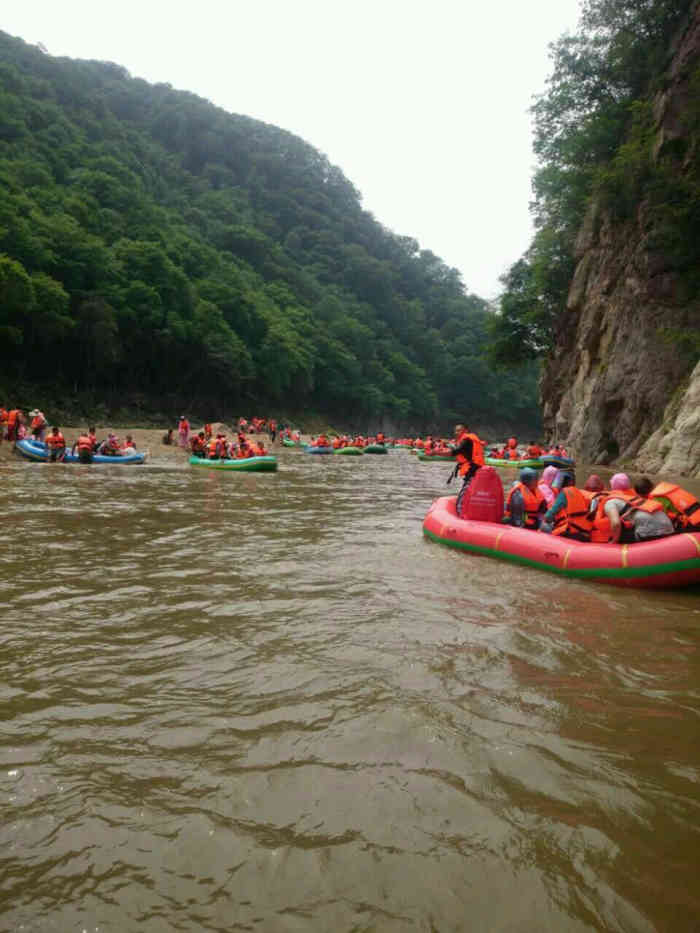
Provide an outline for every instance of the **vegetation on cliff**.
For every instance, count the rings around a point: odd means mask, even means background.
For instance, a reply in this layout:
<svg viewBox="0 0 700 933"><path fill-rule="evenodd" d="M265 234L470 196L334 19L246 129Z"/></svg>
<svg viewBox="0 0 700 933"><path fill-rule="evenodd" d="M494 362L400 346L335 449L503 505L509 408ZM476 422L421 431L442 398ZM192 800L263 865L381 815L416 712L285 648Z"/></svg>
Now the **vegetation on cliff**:
<svg viewBox="0 0 700 933"><path fill-rule="evenodd" d="M648 251L673 272L684 293L677 297L687 304L700 299L700 71L695 72L681 124L673 139L659 145L653 103L663 85L675 38L686 23L697 0L584 0L579 33L561 38L552 46L553 69L546 92L534 104L535 150L540 162L533 181L535 236L527 252L505 275L501 311L494 322L492 356L496 361L514 363L546 354L556 343L559 329L567 326L565 308L575 266L575 241L592 201L619 224L634 218L643 204ZM690 364L700 351L696 333L685 331L659 335L675 342Z"/></svg>
<svg viewBox="0 0 700 933"><path fill-rule="evenodd" d="M409 237L394 235L362 209L358 191L322 154L292 134L243 116L234 116L191 94L134 79L113 63L60 60L0 32L0 290L0 389L8 393L17 384L51 385L55 391L112 398L168 398L192 405L214 401L229 408L256 403L374 418L383 415L421 425L465 413L482 420L504 413L527 424L536 421L536 368L514 375L495 374L486 359L490 310L485 301L466 291L457 272Z"/></svg>

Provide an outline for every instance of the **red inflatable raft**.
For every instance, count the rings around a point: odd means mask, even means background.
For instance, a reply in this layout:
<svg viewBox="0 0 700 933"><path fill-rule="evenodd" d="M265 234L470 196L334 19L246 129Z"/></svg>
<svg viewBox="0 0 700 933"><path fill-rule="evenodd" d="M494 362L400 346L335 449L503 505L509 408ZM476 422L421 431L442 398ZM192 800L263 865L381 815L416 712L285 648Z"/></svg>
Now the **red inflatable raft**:
<svg viewBox="0 0 700 933"><path fill-rule="evenodd" d="M683 533L652 541L628 545L584 543L562 537L549 535L495 523L461 519L456 516L455 497L443 497L434 501L423 523L424 534L431 539L452 547L549 571L565 576L624 586L650 588L680 587L700 583L700 533Z"/></svg>

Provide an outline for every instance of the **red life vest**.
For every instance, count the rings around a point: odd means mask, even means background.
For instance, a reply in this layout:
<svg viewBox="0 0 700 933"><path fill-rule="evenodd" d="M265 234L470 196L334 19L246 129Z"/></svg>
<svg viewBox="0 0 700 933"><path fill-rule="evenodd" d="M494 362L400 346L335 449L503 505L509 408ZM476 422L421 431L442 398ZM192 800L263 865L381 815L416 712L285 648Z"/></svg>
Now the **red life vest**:
<svg viewBox="0 0 700 933"><path fill-rule="evenodd" d="M589 516L590 503L580 490L573 486L569 486L560 491L566 496L566 507L556 516L552 533L557 536L566 534L571 537L575 537L585 540L590 540L593 522Z"/></svg>
<svg viewBox="0 0 700 933"><path fill-rule="evenodd" d="M510 447L508 452L508 456L510 460L515 461L520 459L517 449L514 447Z"/></svg>
<svg viewBox="0 0 700 933"><path fill-rule="evenodd" d="M60 431L54 435L53 433L49 434L46 440L47 446L51 448L65 447L65 439L62 433Z"/></svg>
<svg viewBox="0 0 700 933"><path fill-rule="evenodd" d="M545 503L544 497L538 488L534 491L521 482L518 482L510 491L507 498L505 515L508 520L511 516L511 500L513 495L516 491L520 492L523 498L525 511L525 528L534 529L538 529L538 516L541 510L541 506Z"/></svg>
<svg viewBox="0 0 700 933"><path fill-rule="evenodd" d="M91 436L83 434L79 436L77 443L78 451L83 451L92 452L93 448L93 440Z"/></svg>
<svg viewBox="0 0 700 933"><path fill-rule="evenodd" d="M676 511L678 516L677 521L681 527L696 530L700 529L700 502L693 495L676 484L665 482L661 482L654 487L648 496L652 499L662 497L669 500Z"/></svg>

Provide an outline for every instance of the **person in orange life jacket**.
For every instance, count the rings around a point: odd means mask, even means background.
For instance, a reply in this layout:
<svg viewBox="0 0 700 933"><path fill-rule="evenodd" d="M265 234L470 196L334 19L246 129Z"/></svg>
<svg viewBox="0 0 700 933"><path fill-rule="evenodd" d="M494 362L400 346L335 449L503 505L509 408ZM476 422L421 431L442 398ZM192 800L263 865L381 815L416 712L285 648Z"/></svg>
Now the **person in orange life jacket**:
<svg viewBox="0 0 700 933"><path fill-rule="evenodd" d="M65 453L66 445L65 439L57 426L53 426L46 440L50 463L58 460L62 460Z"/></svg>
<svg viewBox="0 0 700 933"><path fill-rule="evenodd" d="M315 442L314 446L319 447L328 447L329 443L327 438L325 434L320 434Z"/></svg>
<svg viewBox="0 0 700 933"><path fill-rule="evenodd" d="M107 439L99 446L98 453L104 456L121 456L120 444L116 434L110 432Z"/></svg>
<svg viewBox="0 0 700 933"><path fill-rule="evenodd" d="M8 412L7 427L7 441L16 441L19 437L19 429L23 422L23 412L19 409L13 409Z"/></svg>
<svg viewBox="0 0 700 933"><path fill-rule="evenodd" d="M384 433L380 432L378 432L376 436L376 443L381 445L385 444L385 437Z"/></svg>
<svg viewBox="0 0 700 933"><path fill-rule="evenodd" d="M4 438L6 430L7 430L8 412L4 403L0 403L0 445Z"/></svg>
<svg viewBox="0 0 700 933"><path fill-rule="evenodd" d="M509 447L508 452L508 459L512 461L516 461L521 459L520 455L516 447Z"/></svg>
<svg viewBox="0 0 700 933"><path fill-rule="evenodd" d="M93 453L95 446L95 441L94 436L89 431L82 433L74 444L71 451L73 453L77 450L80 463L93 463ZM90 431L95 431L91 427Z"/></svg>
<svg viewBox="0 0 700 933"><path fill-rule="evenodd" d="M463 483L457 497L456 508L458 516L462 514L461 509L463 498L475 474L484 464L483 444L476 434L472 432L463 424L455 425L454 434L455 444L451 452L458 462L450 479L455 475L459 475L462 479Z"/></svg>
<svg viewBox="0 0 700 933"><path fill-rule="evenodd" d="M552 490L557 494L553 503L546 512L540 528L542 532L563 536L582 541L591 541L592 520L589 516L591 504L588 500L575 485L575 476L571 473L564 471L559 471L552 482Z"/></svg>
<svg viewBox="0 0 700 933"><path fill-rule="evenodd" d="M207 439L204 431L202 430L197 435L193 435L190 442L191 450L192 455L201 458L205 458L207 447Z"/></svg>
<svg viewBox="0 0 700 933"><path fill-rule="evenodd" d="M28 413L31 418L30 429L32 436L38 441L43 442L46 430L48 425L44 415L39 409L34 409Z"/></svg>
<svg viewBox="0 0 700 933"><path fill-rule="evenodd" d="M128 456L136 453L136 448L131 434L126 434L124 443L121 446L123 456Z"/></svg>
<svg viewBox="0 0 700 933"><path fill-rule="evenodd" d="M673 525L662 504L652 499L648 499L633 489L628 476L622 472L613 476L610 483L611 490L609 494L602 493L594 503L595 509L592 539L600 542L629 543L655 539L673 534L674 530Z"/></svg>
<svg viewBox="0 0 700 933"><path fill-rule="evenodd" d="M663 507L677 531L695 532L700 531L700 503L696 497L678 485L670 482L662 482L655 485L647 478L642 478L633 486L639 494L658 501Z"/></svg>
<svg viewBox="0 0 700 933"><path fill-rule="evenodd" d="M508 494L504 518L505 523L518 527L522 527L533 530L538 529L546 509L546 503L544 497L538 488L538 474L536 470L526 467L521 470L519 476L519 482L514 485Z"/></svg>
<svg viewBox="0 0 700 933"><path fill-rule="evenodd" d="M242 459L249 458L255 456L248 441L244 439L239 443L238 450L236 454L236 459Z"/></svg>
<svg viewBox="0 0 700 933"><path fill-rule="evenodd" d="M528 458L535 459L539 458L542 454L542 450L540 446L531 440L527 448L527 454Z"/></svg>
<svg viewBox="0 0 700 933"><path fill-rule="evenodd" d="M203 432L204 436L207 441L211 439L213 433L212 429L211 424L207 423L204 426Z"/></svg>

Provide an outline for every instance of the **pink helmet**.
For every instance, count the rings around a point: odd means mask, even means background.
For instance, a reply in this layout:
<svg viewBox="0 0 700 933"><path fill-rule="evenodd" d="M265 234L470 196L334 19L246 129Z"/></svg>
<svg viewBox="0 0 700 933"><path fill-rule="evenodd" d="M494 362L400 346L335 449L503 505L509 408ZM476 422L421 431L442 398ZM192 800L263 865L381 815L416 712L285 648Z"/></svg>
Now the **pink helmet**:
<svg viewBox="0 0 700 933"><path fill-rule="evenodd" d="M542 474L540 482L545 484L551 486L552 481L557 473L557 467L549 465L545 468Z"/></svg>
<svg viewBox="0 0 700 933"><path fill-rule="evenodd" d="M631 488L630 480L627 474L623 473L618 473L612 476L610 483L610 488L613 490L623 490Z"/></svg>

